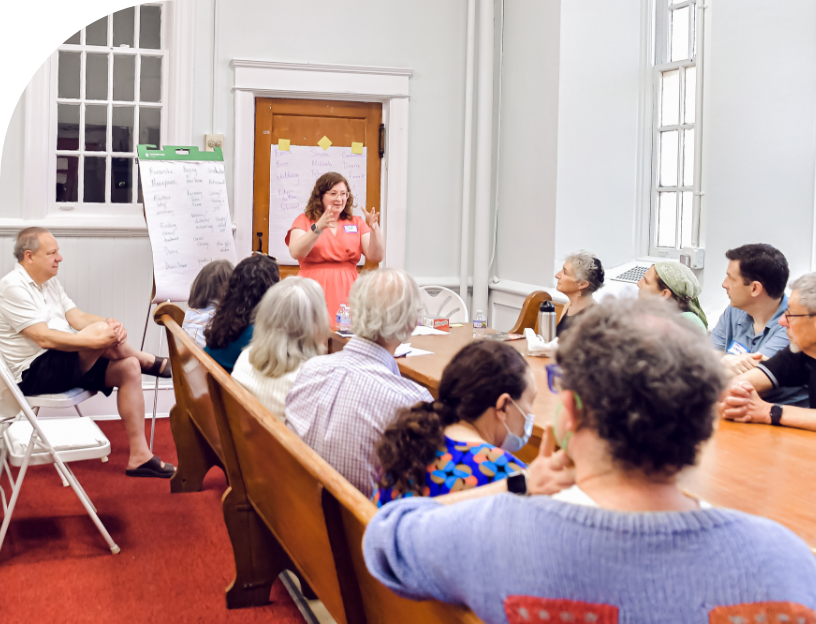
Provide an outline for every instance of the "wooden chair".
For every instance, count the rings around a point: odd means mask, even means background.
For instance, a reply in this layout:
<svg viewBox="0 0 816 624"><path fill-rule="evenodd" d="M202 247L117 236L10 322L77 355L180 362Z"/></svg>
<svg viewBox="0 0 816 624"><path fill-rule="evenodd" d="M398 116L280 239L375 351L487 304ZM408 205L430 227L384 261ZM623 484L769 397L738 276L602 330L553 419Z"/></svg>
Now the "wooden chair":
<svg viewBox="0 0 816 624"><path fill-rule="evenodd" d="M508 331L512 333L522 334L526 328L531 328L537 333L539 333L538 322L538 315L540 304L545 301L553 301L551 296L547 291L538 290L531 293L527 296L523 304L518 318L513 328ZM554 303L556 311L556 319L559 320L563 311L564 305L559 303Z"/></svg>
<svg viewBox="0 0 816 624"><path fill-rule="evenodd" d="M182 328L185 313L176 304L164 303L156 307L154 314L154 322L165 327L169 352L176 403L170 412L170 424L178 455L177 473L170 480L171 493L196 492L202 490L204 477L214 465L224 470L224 458L206 379L206 367L201 364L201 355L212 361Z"/></svg>

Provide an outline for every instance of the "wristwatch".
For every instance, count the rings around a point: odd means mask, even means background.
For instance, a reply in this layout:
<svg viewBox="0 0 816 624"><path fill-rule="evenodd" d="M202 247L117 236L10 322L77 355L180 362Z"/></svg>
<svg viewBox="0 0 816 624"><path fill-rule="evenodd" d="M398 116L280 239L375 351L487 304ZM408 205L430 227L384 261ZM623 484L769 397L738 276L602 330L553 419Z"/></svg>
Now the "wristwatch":
<svg viewBox="0 0 816 624"><path fill-rule="evenodd" d="M508 475L507 480L507 484L508 492L522 496L528 496L529 494L527 482L527 471L521 470Z"/></svg>
<svg viewBox="0 0 816 624"><path fill-rule="evenodd" d="M781 426L781 420L783 412L783 406L776 404L771 407L770 412L771 425L776 426Z"/></svg>
<svg viewBox="0 0 816 624"><path fill-rule="evenodd" d="M316 226L316 222L311 225L311 231L318 235L320 235L322 231L323 230L318 230Z"/></svg>

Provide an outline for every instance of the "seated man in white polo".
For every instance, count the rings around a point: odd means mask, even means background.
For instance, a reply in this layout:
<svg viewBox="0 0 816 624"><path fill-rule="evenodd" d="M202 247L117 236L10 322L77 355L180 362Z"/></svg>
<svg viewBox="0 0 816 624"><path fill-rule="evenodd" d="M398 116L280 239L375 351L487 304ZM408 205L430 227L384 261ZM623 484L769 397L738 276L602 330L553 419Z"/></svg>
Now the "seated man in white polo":
<svg viewBox="0 0 816 624"><path fill-rule="evenodd" d="M62 259L56 239L46 229L33 227L19 231L14 251L18 263L10 273L0 279L0 350L22 392L27 396L61 393L76 387L103 392L107 396L117 387L117 406L129 439L130 454L126 472L127 476L170 478L176 469L152 454L146 442L144 429L145 407L141 379L141 373L169 377L169 361L137 350L126 342L126 330L120 322L81 312L66 294L56 277Z"/></svg>

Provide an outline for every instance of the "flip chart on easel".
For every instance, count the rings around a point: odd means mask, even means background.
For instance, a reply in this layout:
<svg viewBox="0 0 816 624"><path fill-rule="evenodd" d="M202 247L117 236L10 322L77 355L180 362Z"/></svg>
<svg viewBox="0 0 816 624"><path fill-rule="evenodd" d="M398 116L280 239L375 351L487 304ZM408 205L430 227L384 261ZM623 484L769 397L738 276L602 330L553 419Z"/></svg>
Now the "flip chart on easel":
<svg viewBox="0 0 816 624"><path fill-rule="evenodd" d="M354 215L364 216L360 207L366 207L366 169L367 147L339 147L331 146L324 150L320 147L292 145L287 140L283 150L279 145L271 145L270 173L269 253L277 258L280 265L298 265L297 261L292 258L285 243L285 236L296 217L304 212L315 183L320 176L328 172L338 172L348 180L355 204ZM359 264L365 264L362 258Z"/></svg>
<svg viewBox="0 0 816 624"><path fill-rule="evenodd" d="M150 149L154 146L138 145L139 165L145 214L152 251L156 292L154 302L167 301L184 302L189 298L190 287L201 267L215 259L226 259L236 264L237 258L228 203L223 158L220 148L213 152L201 152L195 147L166 146L160 150Z"/></svg>

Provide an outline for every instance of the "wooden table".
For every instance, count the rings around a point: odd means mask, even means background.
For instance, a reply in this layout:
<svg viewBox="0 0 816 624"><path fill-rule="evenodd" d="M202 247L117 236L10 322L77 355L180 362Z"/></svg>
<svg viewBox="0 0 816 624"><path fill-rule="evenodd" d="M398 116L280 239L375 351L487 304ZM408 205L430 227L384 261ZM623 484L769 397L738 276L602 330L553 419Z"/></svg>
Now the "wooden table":
<svg viewBox="0 0 816 624"><path fill-rule="evenodd" d="M728 507L776 520L798 534L816 553L816 432L754 424L750 425L721 421L713 438L705 445L698 465L685 471L680 478L681 485L687 492L716 506ZM433 355L399 358L397 362L402 375L426 387L436 398L438 385L444 368L457 351L473 339L471 327L452 328L451 334L446 336L413 336L410 341L413 347L432 351ZM524 461L531 461L537 453L545 425L551 421L558 397L548 390L545 367L550 359L526 356L526 340L508 342L525 356L536 377L538 395L533 407L536 418L534 431L529 443L516 455ZM347 340L334 334L330 339L329 352L341 350Z"/></svg>

